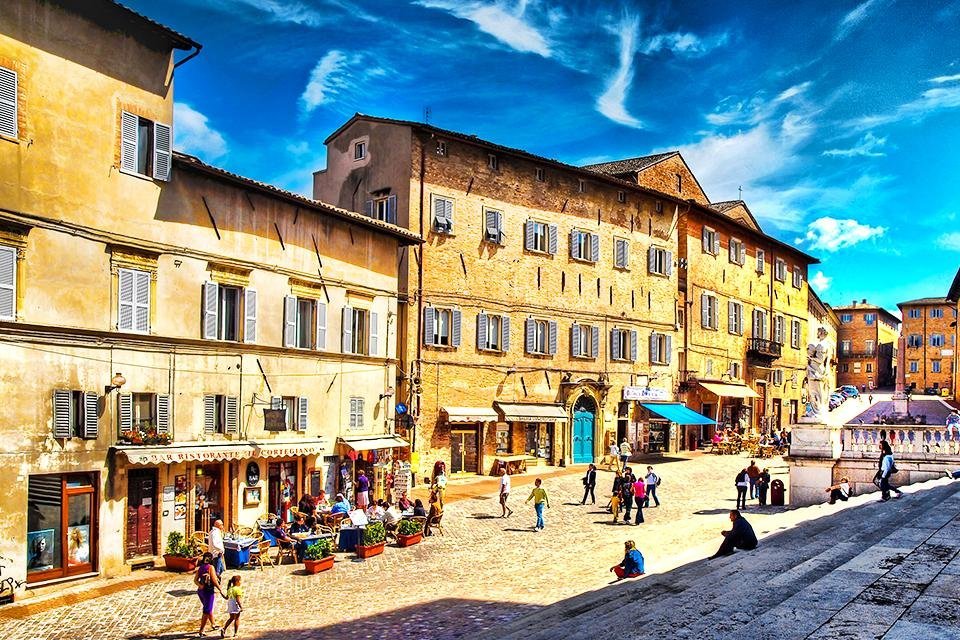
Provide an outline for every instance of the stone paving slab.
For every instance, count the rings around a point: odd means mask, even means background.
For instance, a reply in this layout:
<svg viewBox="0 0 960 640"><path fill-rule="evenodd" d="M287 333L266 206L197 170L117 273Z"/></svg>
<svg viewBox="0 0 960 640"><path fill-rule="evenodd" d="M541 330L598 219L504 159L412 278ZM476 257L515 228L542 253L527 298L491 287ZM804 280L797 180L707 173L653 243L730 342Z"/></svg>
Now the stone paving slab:
<svg viewBox="0 0 960 640"><path fill-rule="evenodd" d="M929 624L919 623L904 620L900 620L895 623L883 637L883 640L957 640L959 636L956 626L950 627L946 627Z"/></svg>

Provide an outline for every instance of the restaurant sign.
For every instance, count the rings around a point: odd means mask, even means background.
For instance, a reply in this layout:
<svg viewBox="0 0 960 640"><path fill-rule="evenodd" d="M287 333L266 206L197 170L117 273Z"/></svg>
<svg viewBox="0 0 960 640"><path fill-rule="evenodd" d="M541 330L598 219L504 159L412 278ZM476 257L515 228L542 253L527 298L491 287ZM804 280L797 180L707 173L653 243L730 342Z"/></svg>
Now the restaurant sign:
<svg viewBox="0 0 960 640"><path fill-rule="evenodd" d="M658 400L668 400L670 399L667 391L663 389L634 386L625 386L623 389L623 400L647 401Z"/></svg>
<svg viewBox="0 0 960 640"><path fill-rule="evenodd" d="M268 408L263 409L264 417L264 430L271 432L287 431L286 408L276 409Z"/></svg>

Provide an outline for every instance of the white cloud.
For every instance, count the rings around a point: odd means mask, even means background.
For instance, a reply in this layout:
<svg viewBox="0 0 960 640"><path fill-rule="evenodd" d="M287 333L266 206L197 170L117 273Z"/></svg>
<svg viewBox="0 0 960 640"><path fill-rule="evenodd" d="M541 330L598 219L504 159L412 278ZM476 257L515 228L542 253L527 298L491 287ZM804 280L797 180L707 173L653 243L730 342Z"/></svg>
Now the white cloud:
<svg viewBox="0 0 960 640"><path fill-rule="evenodd" d="M643 53L649 55L660 51L667 50L679 55L689 57L700 57L721 46L725 45L729 40L729 33L724 32L708 38L702 38L692 33L685 33L676 32L672 33L659 34L649 39L642 48Z"/></svg>
<svg viewBox="0 0 960 640"><path fill-rule="evenodd" d="M829 288L833 278L825 276L822 271L817 271L813 277L809 279L809 285L813 287L818 293L821 293Z"/></svg>
<svg viewBox="0 0 960 640"><path fill-rule="evenodd" d="M521 0L512 11L499 2L491 4L480 2L463 2L452 0L419 0L414 3L424 7L444 10L459 18L473 22L477 28L517 51L534 53L549 58L551 54L550 46L546 38L533 23L525 19L527 4L526 0Z"/></svg>
<svg viewBox="0 0 960 640"><path fill-rule="evenodd" d="M848 13L842 18L838 26L834 39L835 42L843 39L859 26L864 20L870 16L871 12L884 2L884 0L867 0Z"/></svg>
<svg viewBox="0 0 960 640"><path fill-rule="evenodd" d="M731 97L724 98L717 106L714 111L706 116L707 121L714 125L723 126L738 124L757 124L775 116L778 111L788 104L804 106L806 102L804 95L813 84L809 80L785 89L772 100L768 100L762 93L754 96L748 100L736 100Z"/></svg>
<svg viewBox="0 0 960 640"><path fill-rule="evenodd" d="M639 19L635 17L625 17L618 27L618 34L620 39L619 64L614 74L608 79L606 91L597 98L596 108L603 115L613 121L626 126L637 128L643 128L643 122L628 113L625 106L626 95L633 80L634 73L633 62L639 30Z"/></svg>
<svg viewBox="0 0 960 640"><path fill-rule="evenodd" d="M884 235L887 230L886 227L866 225L852 219L839 219L827 216L823 216L814 220L808 224L805 240L811 250L820 250L832 252L851 247L864 241Z"/></svg>
<svg viewBox="0 0 960 640"><path fill-rule="evenodd" d="M952 75L946 75L934 77L929 79L929 82L939 84L948 83L958 81L960 81L960 74L956 74Z"/></svg>
<svg viewBox="0 0 960 640"><path fill-rule="evenodd" d="M960 251L960 232L948 232L939 236L936 241L937 246L944 249L952 251Z"/></svg>
<svg viewBox="0 0 960 640"><path fill-rule="evenodd" d="M174 108L174 147L179 151L200 156L205 160L212 161L224 156L227 152L227 144L222 134L211 127L206 116L185 103L175 101Z"/></svg>
<svg viewBox="0 0 960 640"><path fill-rule="evenodd" d="M346 57L341 51L331 50L318 62L312 71L308 82L300 99L304 112L309 113L329 100L332 95L336 94L345 82L339 75L346 63Z"/></svg>
<svg viewBox="0 0 960 640"><path fill-rule="evenodd" d="M237 0L241 3L252 7L266 14L273 20L277 22L287 22L314 27L322 25L325 21L323 14L314 8L297 1L275 0Z"/></svg>
<svg viewBox="0 0 960 640"><path fill-rule="evenodd" d="M806 92L812 85L812 81L808 81L792 86L782 92L775 98L774 102L783 102L796 97Z"/></svg>
<svg viewBox="0 0 960 640"><path fill-rule="evenodd" d="M900 105L888 113L862 117L848 122L847 126L854 130L865 130L878 126L906 120L918 122L935 113L945 110L960 108L960 85L955 86L931 88L923 91L917 99Z"/></svg>
<svg viewBox="0 0 960 640"><path fill-rule="evenodd" d="M884 146L886 142L886 137L878 138L871 132L867 132L856 145L848 149L832 149L823 151L823 155L828 156L853 157L857 156L864 157L881 157L886 155L884 152L876 150L880 147Z"/></svg>

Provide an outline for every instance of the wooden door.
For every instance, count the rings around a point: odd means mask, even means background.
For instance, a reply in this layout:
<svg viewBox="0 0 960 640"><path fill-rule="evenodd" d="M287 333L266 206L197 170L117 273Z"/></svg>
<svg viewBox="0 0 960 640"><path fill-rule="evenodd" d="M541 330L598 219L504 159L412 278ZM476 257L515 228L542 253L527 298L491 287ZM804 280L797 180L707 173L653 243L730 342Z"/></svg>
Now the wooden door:
<svg viewBox="0 0 960 640"><path fill-rule="evenodd" d="M476 430L455 430L451 432L451 473L476 473L478 469L478 453L477 446L478 440Z"/></svg>
<svg viewBox="0 0 960 640"><path fill-rule="evenodd" d="M126 555L127 559L139 556L154 555L156 551L155 538L155 531L156 469L136 469L129 472L128 478L127 524L126 545Z"/></svg>

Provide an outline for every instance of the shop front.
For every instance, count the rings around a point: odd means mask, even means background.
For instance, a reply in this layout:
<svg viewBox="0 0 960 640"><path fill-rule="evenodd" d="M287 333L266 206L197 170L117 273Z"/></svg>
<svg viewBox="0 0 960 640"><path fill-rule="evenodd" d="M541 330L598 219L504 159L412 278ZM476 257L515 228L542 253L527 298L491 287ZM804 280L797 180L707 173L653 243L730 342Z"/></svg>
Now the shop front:
<svg viewBox="0 0 960 640"><path fill-rule="evenodd" d="M484 446L488 438L489 425L498 421L498 414L490 407L451 407L441 408L441 418L449 430L449 439L450 461L448 468L450 474L480 474L485 467Z"/></svg>
<svg viewBox="0 0 960 640"><path fill-rule="evenodd" d="M753 418L753 399L761 397L758 393L746 385L737 383L698 381L701 404L709 404L715 408L716 413L712 416L716 422L716 428L730 428L742 434L756 429Z"/></svg>
<svg viewBox="0 0 960 640"><path fill-rule="evenodd" d="M27 503L26 575L28 584L94 573L97 569L99 531L97 516L100 506L99 487L99 474L95 472L28 476Z"/></svg>
<svg viewBox="0 0 960 640"><path fill-rule="evenodd" d="M702 425L714 425L715 421L694 411L679 403L642 403L641 406L649 420L650 438L650 452L674 452L682 450L696 450L699 445L699 432Z"/></svg>
<svg viewBox="0 0 960 640"><path fill-rule="evenodd" d="M510 425L508 433L513 455L524 455L528 459L534 459L548 465L559 465L566 455L563 444L563 426L569 422L567 413L563 406L554 404L523 404L495 402L501 421Z"/></svg>
<svg viewBox="0 0 960 640"><path fill-rule="evenodd" d="M394 487L396 474L409 468L409 464L400 462L401 452L409 449L409 442L394 434L376 434L359 436L342 437L337 440L337 454L339 458L339 475L335 491L342 492L351 501L355 500L354 493L357 478L361 472L369 479L373 500L387 498Z"/></svg>

